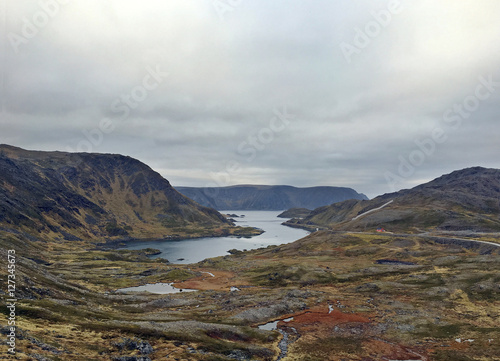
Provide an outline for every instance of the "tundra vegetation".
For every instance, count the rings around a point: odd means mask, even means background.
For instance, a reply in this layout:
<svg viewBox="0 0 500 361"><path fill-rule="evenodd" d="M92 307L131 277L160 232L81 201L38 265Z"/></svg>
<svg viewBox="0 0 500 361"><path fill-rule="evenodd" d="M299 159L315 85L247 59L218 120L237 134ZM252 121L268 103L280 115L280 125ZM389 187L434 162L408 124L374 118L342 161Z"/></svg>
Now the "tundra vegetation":
<svg viewBox="0 0 500 361"><path fill-rule="evenodd" d="M259 232L252 228L239 228L215 210L201 206L177 192L165 179L142 163L124 156L35 152L0 145L0 258L5 266L10 250L15 250L15 283L16 360L146 361L151 360L239 360L284 361L467 360L484 361L497 360L500 353L500 238L497 230L500 223L500 171L474 168L444 176L426 185L369 200L350 200L313 210L286 224L315 230L311 235L289 244L248 251L233 250L231 254L187 265L173 264L163 258L148 258L158 250L117 250L115 246L126 240L160 238L173 239L231 234L248 236ZM169 294L123 293L116 290L152 283L172 283L178 288L199 290ZM11 309L1 306L0 352L5 356L9 350ZM6 285L9 269L0 267L3 306L10 297ZM258 327L273 322L276 329Z"/></svg>
<svg viewBox="0 0 500 361"><path fill-rule="evenodd" d="M500 352L499 338L500 302L499 247L485 244L469 247L459 244L441 244L423 237L319 231L294 243L224 256L189 265L173 265L162 259L149 259L144 251L88 249L89 245L48 241L27 246L21 235L2 235L2 257L7 257L4 250L12 247L25 251L18 260L17 353L18 359L75 360L176 360L277 360L282 333L257 329L257 325L293 317L289 322L279 321L277 327L291 335L285 360L377 360L381 359L474 360L493 360ZM200 291L161 295L142 293L123 294L114 292L120 288L155 282L174 282L178 288L196 288ZM7 324L7 311L3 308L2 324ZM2 353L9 347L3 342ZM7 276L2 268L2 279ZM236 286L240 291L229 291Z"/></svg>

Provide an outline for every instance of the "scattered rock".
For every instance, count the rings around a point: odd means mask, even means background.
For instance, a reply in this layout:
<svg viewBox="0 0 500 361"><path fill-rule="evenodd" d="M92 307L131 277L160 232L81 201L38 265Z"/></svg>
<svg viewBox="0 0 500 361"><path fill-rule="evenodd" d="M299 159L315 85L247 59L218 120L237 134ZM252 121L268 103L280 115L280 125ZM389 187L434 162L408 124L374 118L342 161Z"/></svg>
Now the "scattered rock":
<svg viewBox="0 0 500 361"><path fill-rule="evenodd" d="M137 350L141 352L141 354L146 355L150 354L154 351L151 345L147 342L140 339L133 339L125 338L124 337L123 342L121 342L114 345L120 350Z"/></svg>

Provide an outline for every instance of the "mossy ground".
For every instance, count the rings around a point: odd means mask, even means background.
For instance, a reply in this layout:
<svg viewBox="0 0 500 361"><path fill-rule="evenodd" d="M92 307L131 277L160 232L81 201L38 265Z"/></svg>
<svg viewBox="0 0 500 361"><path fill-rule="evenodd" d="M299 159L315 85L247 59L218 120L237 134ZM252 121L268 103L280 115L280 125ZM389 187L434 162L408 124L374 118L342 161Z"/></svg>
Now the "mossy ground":
<svg viewBox="0 0 500 361"><path fill-rule="evenodd" d="M362 360L403 357L410 360L422 354L430 360L451 360L460 355L459 360L493 360L500 352L500 330L499 261L498 252L435 243L428 239L415 236L402 237L388 234L339 233L320 231L294 243L209 259L194 265L176 265L149 259L145 252L90 250L84 244L61 242L41 242L29 250L14 236L2 238L2 250L19 248L17 318L20 337L17 345L19 359L31 359L37 354L51 360L110 360L118 356L139 355L137 350L125 354L114 345L124 337L138 337L150 343L156 351L148 356L153 360L170 358L182 360L229 360L228 356L236 350L252 360L274 360L278 356L279 333L256 330L255 325L295 315L293 326L301 336L289 346L289 355L283 360ZM149 282L197 282L204 291L169 295L129 294L114 293L115 289L148 283ZM230 292L230 286L240 286L240 292ZM3 325L7 320L6 311L0 314ZM328 314L328 304L336 311ZM1 344L0 349L3 353L8 346ZM458 343L456 339L475 341ZM212 272L217 277L212 277L203 272Z"/></svg>

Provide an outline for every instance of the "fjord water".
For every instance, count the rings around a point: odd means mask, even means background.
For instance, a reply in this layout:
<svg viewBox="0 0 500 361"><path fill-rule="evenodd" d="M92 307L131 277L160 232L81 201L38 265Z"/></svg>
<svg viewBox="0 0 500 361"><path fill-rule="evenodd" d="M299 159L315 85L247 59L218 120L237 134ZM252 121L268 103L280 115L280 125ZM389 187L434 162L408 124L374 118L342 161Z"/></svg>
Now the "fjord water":
<svg viewBox="0 0 500 361"><path fill-rule="evenodd" d="M155 258L159 257L167 259L172 263L186 264L199 262L203 259L226 255L228 250L234 249L241 250L248 250L255 249L272 245L278 245L292 242L305 236L310 233L304 230L285 226L281 224L285 219L276 217L282 212L278 211L221 211L221 213L228 214L244 215L244 217L234 218L237 226L247 226L259 228L265 231L263 234L250 238L224 237L210 237L177 241L167 240L128 243L124 248L136 250L147 248L154 248L160 250L162 253L151 257Z"/></svg>

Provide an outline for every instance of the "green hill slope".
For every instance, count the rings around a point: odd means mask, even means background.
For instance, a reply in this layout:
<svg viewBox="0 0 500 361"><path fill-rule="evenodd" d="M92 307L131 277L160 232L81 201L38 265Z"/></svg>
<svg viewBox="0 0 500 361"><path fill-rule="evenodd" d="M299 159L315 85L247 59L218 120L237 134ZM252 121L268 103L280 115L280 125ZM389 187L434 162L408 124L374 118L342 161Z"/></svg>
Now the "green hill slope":
<svg viewBox="0 0 500 361"><path fill-rule="evenodd" d="M368 201L351 200L316 209L305 219L292 221L288 224L311 227L318 226L329 227L340 230L371 230L375 228L382 227L392 231L418 231L434 229L456 231L467 230L500 232L500 170L475 167L454 172L412 189L383 195Z"/></svg>
<svg viewBox="0 0 500 361"><path fill-rule="evenodd" d="M5 145L0 145L0 224L5 229L14 229L67 240L132 237L137 238L159 238L173 235L182 237L200 235L211 235L231 226L230 222L215 210L201 206L176 191L167 180L140 161L122 155L29 151Z"/></svg>

